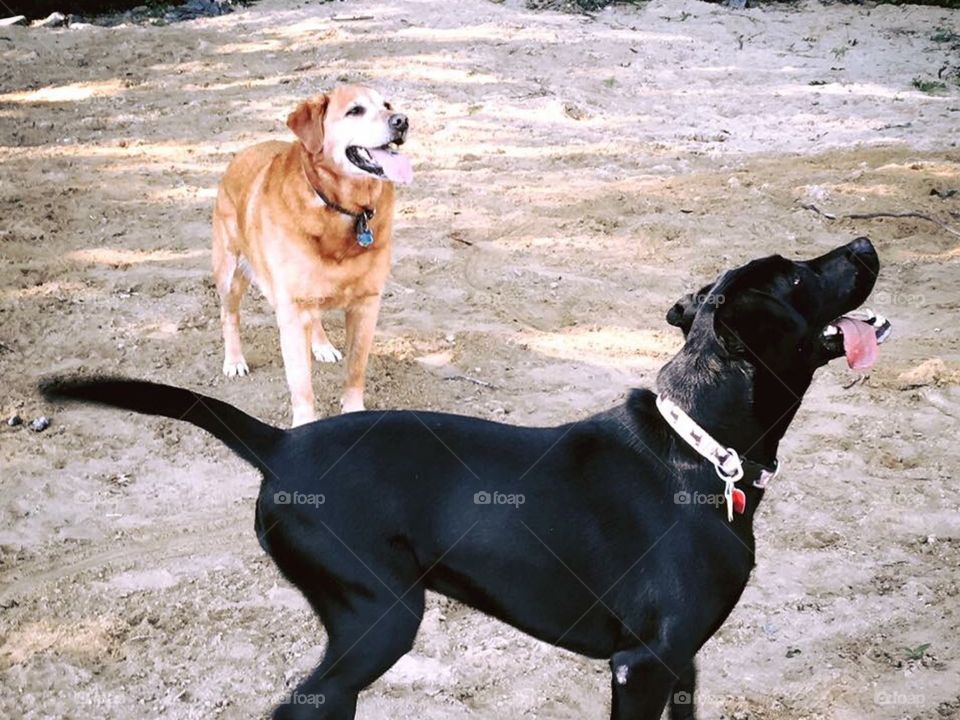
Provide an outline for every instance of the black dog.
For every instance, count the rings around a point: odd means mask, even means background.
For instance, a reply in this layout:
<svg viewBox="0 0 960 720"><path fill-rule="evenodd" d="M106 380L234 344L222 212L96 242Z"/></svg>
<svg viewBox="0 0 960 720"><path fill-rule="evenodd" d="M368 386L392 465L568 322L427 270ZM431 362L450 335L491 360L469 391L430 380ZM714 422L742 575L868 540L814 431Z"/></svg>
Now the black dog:
<svg viewBox="0 0 960 720"><path fill-rule="evenodd" d="M685 347L658 374L661 394L676 403L660 411L656 394L635 389L622 406L573 424L550 428L516 427L458 415L405 411L352 413L289 430L270 427L222 402L174 387L117 379L56 380L42 385L47 398L72 398L188 421L210 432L263 473L256 511L256 529L263 547L319 615L330 636L324 660L275 711L275 717L353 719L358 695L411 648L421 620L426 590L441 592L545 641L611 663L614 720L657 720L669 701L671 718L693 718L694 655L734 608L754 566L752 520L775 462L778 446L817 368L846 353L851 363L865 365L888 332L889 324L842 317L863 303L873 287L880 263L870 240L862 238L806 263L770 256L727 273L698 295L685 298L667 316L686 333ZM672 411L677 431L664 419Z"/></svg>

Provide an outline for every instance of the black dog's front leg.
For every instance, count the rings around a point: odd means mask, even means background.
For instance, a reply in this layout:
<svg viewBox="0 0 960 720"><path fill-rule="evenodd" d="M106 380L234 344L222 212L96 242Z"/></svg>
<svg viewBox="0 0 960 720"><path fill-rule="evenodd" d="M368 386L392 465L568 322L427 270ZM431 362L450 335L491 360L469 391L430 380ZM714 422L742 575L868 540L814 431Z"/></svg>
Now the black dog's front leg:
<svg viewBox="0 0 960 720"><path fill-rule="evenodd" d="M681 677L668 666L665 659L648 647L641 647L616 653L611 660L613 698L611 720L659 720L675 685Z"/></svg>
<svg viewBox="0 0 960 720"><path fill-rule="evenodd" d="M694 660L682 671L674 686L669 702L669 720L695 720L696 670Z"/></svg>

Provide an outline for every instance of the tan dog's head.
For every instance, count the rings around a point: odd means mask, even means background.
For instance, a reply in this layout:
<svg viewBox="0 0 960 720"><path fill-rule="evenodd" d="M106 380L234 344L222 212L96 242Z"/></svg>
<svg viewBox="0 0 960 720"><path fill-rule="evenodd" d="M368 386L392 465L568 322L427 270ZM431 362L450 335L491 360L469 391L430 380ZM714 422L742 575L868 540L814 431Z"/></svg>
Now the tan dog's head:
<svg viewBox="0 0 960 720"><path fill-rule="evenodd" d="M404 143L409 124L406 116L395 111L376 90L358 86L340 86L326 94L312 98L300 104L288 117L287 124L309 152L331 169L350 176L371 177L405 183L412 179L412 170L408 159L396 151L396 147Z"/></svg>

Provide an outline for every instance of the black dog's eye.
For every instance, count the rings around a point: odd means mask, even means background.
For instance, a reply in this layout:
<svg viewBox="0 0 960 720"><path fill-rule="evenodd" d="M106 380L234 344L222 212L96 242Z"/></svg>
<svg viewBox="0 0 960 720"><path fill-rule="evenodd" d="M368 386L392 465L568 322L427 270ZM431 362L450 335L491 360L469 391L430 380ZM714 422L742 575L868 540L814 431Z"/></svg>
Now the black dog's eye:
<svg viewBox="0 0 960 720"><path fill-rule="evenodd" d="M799 276L794 276L791 281L792 285L796 286L800 285L801 281L801 277Z"/></svg>
<svg viewBox="0 0 960 720"><path fill-rule="evenodd" d="M346 116L362 116L365 112L365 107L357 105L353 107L347 111Z"/></svg>

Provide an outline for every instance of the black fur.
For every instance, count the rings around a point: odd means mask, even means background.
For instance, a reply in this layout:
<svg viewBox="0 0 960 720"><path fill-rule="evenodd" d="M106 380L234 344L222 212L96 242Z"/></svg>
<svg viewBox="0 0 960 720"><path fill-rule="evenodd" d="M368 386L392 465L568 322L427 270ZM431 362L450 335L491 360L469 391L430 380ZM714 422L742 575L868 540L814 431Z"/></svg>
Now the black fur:
<svg viewBox="0 0 960 720"><path fill-rule="evenodd" d="M261 542L286 577L304 593L328 630L329 642L323 661L274 712L275 717L353 719L357 695L412 647L428 589L451 596L545 641L612 664L613 720L656 720L669 703L671 719L693 718L694 656L736 605L754 564L752 519L765 491L746 484L747 510L729 523L722 505L677 502L683 493L720 498L723 487L712 466L691 450L660 418L652 391L635 389L622 406L575 423L549 428L516 427L458 415L405 411L352 413L286 431L265 425L225 403L172 387L130 380L58 380L42 386L46 397L77 399L185 420L208 430L264 475L255 518ZM861 304L872 289L879 264L870 241L862 238L814 260L797 264L774 255L733 271L673 308L668 320L684 329L686 345L660 372L658 385L719 440L759 463L768 465L816 369L843 351L820 334L827 322Z"/></svg>

